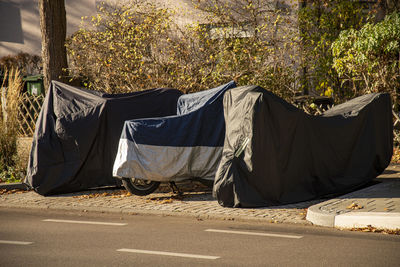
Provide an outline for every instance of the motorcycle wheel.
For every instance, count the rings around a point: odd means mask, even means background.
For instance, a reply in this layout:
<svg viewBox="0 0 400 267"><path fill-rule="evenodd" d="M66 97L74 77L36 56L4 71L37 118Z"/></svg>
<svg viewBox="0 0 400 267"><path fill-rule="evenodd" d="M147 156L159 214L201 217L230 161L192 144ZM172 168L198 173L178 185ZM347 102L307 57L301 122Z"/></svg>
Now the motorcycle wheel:
<svg viewBox="0 0 400 267"><path fill-rule="evenodd" d="M131 193L135 195L144 196L152 193L159 187L160 183L160 182L146 180L133 178L124 178L123 177L122 182L125 188Z"/></svg>

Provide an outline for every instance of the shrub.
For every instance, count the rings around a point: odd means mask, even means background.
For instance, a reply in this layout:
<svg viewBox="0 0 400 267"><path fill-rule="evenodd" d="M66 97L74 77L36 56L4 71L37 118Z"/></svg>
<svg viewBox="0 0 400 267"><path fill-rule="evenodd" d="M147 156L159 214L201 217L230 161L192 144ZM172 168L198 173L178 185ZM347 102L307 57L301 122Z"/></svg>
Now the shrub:
<svg viewBox="0 0 400 267"><path fill-rule="evenodd" d="M333 0L307 1L307 6L296 11L296 6L286 5L282 2L242 0L225 1L213 0L193 1L198 4L194 7L205 17L186 25L177 25L175 21L176 15L185 16L182 12L158 6L146 1L130 1L123 4L102 3L97 15L91 18L91 27L82 28L68 40L67 45L69 55L71 76L85 81L87 87L112 93L134 91L158 87L167 87L178 88L185 92L197 91L215 86L233 79L240 85L249 84L257 84L290 101L293 95L301 91L306 93L310 90L326 96L335 96L337 102L341 102L355 95L343 81L344 73L333 65L332 43L337 39L341 31L351 29L355 31L368 21L368 17L364 10L364 4L357 1Z"/></svg>
<svg viewBox="0 0 400 267"><path fill-rule="evenodd" d="M303 83L304 91L314 90L325 96L335 96L340 102L343 97L340 80L336 71L333 67L333 58L331 46L339 35L341 31L349 29L359 29L365 22L368 18L364 11L364 4L359 1L337 0L317 0L313 1L307 1L307 5L299 10L299 14L300 32L302 40L302 65L304 69L304 81Z"/></svg>
<svg viewBox="0 0 400 267"><path fill-rule="evenodd" d="M388 92L392 95L393 103L396 105L395 110L399 110L400 98L400 13L395 12L386 16L384 20L376 24L370 23L365 24L360 30L356 30L352 29L342 32L337 40L333 43L332 47L334 58L334 67L340 76L343 83L348 82L352 90L348 90L348 97L352 97L363 94L373 92Z"/></svg>
<svg viewBox="0 0 400 267"><path fill-rule="evenodd" d="M158 9L152 4L145 2L131 2L124 4L111 6L104 3L99 7L98 14L91 18L92 29L82 28L67 41L67 49L69 53L71 75L75 78L81 78L86 81L87 87L112 93L131 91L154 87L158 84L159 73L156 71L164 66L158 66L153 51L159 49L160 40L166 40L166 33L169 28L169 12L165 9Z"/></svg>
<svg viewBox="0 0 400 267"><path fill-rule="evenodd" d="M217 85L233 78L239 85L254 84L262 86L287 99L292 97L296 91L297 67L296 60L298 51L296 40L297 34L292 6L283 6L279 8L275 6L268 6L272 3L257 1L238 1L231 1L229 5L219 1L206 1L196 8L207 12L208 25L194 24L187 31L189 35L186 40L192 39L191 43L195 46L196 55L192 59L191 65L198 64L196 72L201 84L207 84Z"/></svg>
<svg viewBox="0 0 400 267"><path fill-rule="evenodd" d="M94 89L112 92L123 92L147 89L153 87L173 87L188 92L206 89L233 79L239 84L257 84L265 87L286 98L294 95L297 74L296 59L295 28L285 27L294 21L290 17L291 8L272 10L263 7L260 1L248 1L236 0L232 6L225 6L219 1L206 1L196 7L207 15L208 25L197 22L184 26L179 26L174 23L173 16L176 12L165 8L156 8L153 4L142 1L116 5L103 4L99 9L98 15L92 18L92 29L82 28L68 40L67 46L70 60L70 71L73 78L81 78L87 81L87 86ZM242 12L238 13L238 6Z"/></svg>

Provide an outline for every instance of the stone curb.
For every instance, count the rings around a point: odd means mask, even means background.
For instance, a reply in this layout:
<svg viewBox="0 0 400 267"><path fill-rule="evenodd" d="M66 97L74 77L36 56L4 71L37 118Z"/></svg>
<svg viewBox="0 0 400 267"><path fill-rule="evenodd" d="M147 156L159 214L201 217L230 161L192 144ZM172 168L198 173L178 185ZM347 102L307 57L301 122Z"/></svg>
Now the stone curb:
<svg viewBox="0 0 400 267"><path fill-rule="evenodd" d="M377 228L382 228L386 229L395 230L400 229L400 213L395 213L373 212L351 212L335 216L335 224L334 222L336 228L364 228L370 226Z"/></svg>
<svg viewBox="0 0 400 267"><path fill-rule="evenodd" d="M318 204L312 206L308 208L306 218L306 220L312 222L313 224L321 226L334 227L336 214L325 212L320 209L322 205Z"/></svg>
<svg viewBox="0 0 400 267"><path fill-rule="evenodd" d="M399 203L400 191L399 182L394 181L392 182L384 182L332 199L310 206L307 211L306 219L315 225L345 229L352 228L362 228L371 226L377 228L393 230L400 229L400 220ZM352 210L347 207L352 203L360 203L364 206L363 210ZM392 202L391 207L385 208L385 204L389 201Z"/></svg>

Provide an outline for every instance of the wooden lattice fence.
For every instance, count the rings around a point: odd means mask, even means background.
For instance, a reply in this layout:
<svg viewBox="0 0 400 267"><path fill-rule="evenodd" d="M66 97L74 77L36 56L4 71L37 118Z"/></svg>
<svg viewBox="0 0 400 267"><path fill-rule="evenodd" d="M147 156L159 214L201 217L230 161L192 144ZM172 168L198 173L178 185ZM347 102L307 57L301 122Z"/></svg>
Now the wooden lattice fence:
<svg viewBox="0 0 400 267"><path fill-rule="evenodd" d="M40 110L44 100L44 96L42 95L34 96L36 95L31 95L27 93L23 93L20 100L19 111L19 135L25 137L33 136L35 128L35 124L40 112Z"/></svg>

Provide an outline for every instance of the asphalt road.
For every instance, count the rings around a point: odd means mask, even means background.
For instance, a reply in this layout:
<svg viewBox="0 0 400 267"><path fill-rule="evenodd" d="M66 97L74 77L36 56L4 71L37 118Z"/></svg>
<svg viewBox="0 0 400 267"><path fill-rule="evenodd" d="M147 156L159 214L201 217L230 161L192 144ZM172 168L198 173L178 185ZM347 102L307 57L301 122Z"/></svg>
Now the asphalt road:
<svg viewBox="0 0 400 267"><path fill-rule="evenodd" d="M371 233L342 231L312 226L300 226L284 224L275 224L245 223L230 221L199 220L187 218L89 213L70 213L41 210L20 210L0 209L0 266L181 266L381 266L400 266L400 236Z"/></svg>

